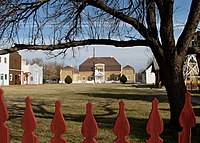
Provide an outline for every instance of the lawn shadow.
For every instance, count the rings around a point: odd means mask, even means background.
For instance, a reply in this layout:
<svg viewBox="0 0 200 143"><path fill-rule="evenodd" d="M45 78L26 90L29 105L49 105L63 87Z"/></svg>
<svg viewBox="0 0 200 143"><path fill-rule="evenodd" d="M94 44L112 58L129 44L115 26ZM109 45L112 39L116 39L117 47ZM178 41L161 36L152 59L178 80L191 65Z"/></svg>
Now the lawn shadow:
<svg viewBox="0 0 200 143"><path fill-rule="evenodd" d="M157 98L158 99L160 103L168 103L168 101L167 96L163 95L141 95L133 93L134 94L126 94L128 93L123 94L107 93L78 93L78 94L87 96L92 97L103 98L107 98L121 100L119 99L123 100L121 99L132 100L139 100L143 101L152 102L154 98Z"/></svg>

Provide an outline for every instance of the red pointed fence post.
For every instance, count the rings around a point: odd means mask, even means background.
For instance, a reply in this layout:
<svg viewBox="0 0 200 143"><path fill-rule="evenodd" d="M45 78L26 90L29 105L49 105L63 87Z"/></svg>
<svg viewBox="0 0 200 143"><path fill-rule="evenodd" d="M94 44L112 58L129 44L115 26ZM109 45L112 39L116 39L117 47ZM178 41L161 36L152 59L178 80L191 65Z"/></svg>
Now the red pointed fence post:
<svg viewBox="0 0 200 143"><path fill-rule="evenodd" d="M130 132L130 125L128 120L124 112L124 107L125 105L122 100L121 102L120 100L119 105L119 112L116 120L114 126L113 130L114 134L118 137L117 138L113 143L130 143L126 138L126 137Z"/></svg>
<svg viewBox="0 0 200 143"><path fill-rule="evenodd" d="M0 143L9 143L10 141L9 134L9 130L5 123L6 120L8 120L8 112L6 106L4 102L3 95L3 91L4 90L0 89Z"/></svg>
<svg viewBox="0 0 200 143"><path fill-rule="evenodd" d="M163 141L159 136L163 131L164 130L163 121L159 114L158 107L158 103L160 102L156 99L155 98L152 102L152 108L147 124L146 129L147 133L151 136L150 137L146 142L147 143L163 143Z"/></svg>
<svg viewBox="0 0 200 143"><path fill-rule="evenodd" d="M81 143L98 143L95 138L95 137L97 133L98 127L95 119L92 112L92 104L93 103L89 102L86 104L87 112L86 110L86 115L84 121L82 125L81 131L83 136L87 138Z"/></svg>
<svg viewBox="0 0 200 143"><path fill-rule="evenodd" d="M22 143L38 143L38 138L34 133L35 128L36 130L37 124L32 108L31 103L32 103L32 99L29 97L28 97L25 99L26 103L26 108L22 118L22 128L25 132L25 133L22 137Z"/></svg>
<svg viewBox="0 0 200 143"><path fill-rule="evenodd" d="M63 115L61 111L61 103L60 101L56 101L55 106L55 112L54 117L51 123L51 132L56 135L51 139L51 143L67 143L67 142L62 136L65 132L67 130L65 122Z"/></svg>
<svg viewBox="0 0 200 143"><path fill-rule="evenodd" d="M178 137L178 143L191 143L191 128L195 126L196 123L195 114L193 110L190 98L190 94L191 93L187 92L185 94L185 103L182 111L180 115L179 120L180 124L183 128L181 132L179 132Z"/></svg>

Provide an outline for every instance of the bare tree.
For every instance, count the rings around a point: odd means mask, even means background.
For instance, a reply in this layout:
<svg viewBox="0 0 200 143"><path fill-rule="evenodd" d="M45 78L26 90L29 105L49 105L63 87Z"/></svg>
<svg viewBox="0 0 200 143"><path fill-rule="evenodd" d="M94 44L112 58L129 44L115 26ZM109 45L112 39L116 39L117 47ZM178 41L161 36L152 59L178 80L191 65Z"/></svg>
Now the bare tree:
<svg viewBox="0 0 200 143"><path fill-rule="evenodd" d="M36 64L41 67L45 66L44 65L44 60L41 58L36 58L32 59L30 63L31 65Z"/></svg>
<svg viewBox="0 0 200 143"><path fill-rule="evenodd" d="M183 30L178 38L177 42L175 43L173 14L174 10L174 4L176 0L16 0L5 0L0 2L0 39L2 44L10 44L11 48L5 49L0 51L1 54L24 49L35 50L48 50L52 51L56 49L61 49L60 54L65 54L68 48L95 44L112 45L118 47L146 46L150 47L159 65L163 78L167 92L170 106L171 119L170 121L173 126L178 129L179 127L179 116L184 104L184 96L186 89L183 78L183 65L186 54L191 53L200 53L200 48L198 47L188 48L199 22L200 16L200 0L191 0L191 6ZM48 43L46 39L50 39Z"/></svg>
<svg viewBox="0 0 200 143"><path fill-rule="evenodd" d="M44 73L44 82L46 82L48 80L52 81L56 83L58 83L60 78L60 70L65 67L64 66L62 63L53 62L49 62L44 65L44 70L43 75Z"/></svg>

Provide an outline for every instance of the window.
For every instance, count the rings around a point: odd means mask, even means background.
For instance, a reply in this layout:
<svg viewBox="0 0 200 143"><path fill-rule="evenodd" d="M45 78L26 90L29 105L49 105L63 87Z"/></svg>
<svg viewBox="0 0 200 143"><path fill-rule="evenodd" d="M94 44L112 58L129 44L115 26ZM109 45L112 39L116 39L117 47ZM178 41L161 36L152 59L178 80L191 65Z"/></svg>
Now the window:
<svg viewBox="0 0 200 143"><path fill-rule="evenodd" d="M0 58L0 64L1 62L1 56Z"/></svg>
<svg viewBox="0 0 200 143"><path fill-rule="evenodd" d="M10 81L12 81L12 74L10 74Z"/></svg>
<svg viewBox="0 0 200 143"><path fill-rule="evenodd" d="M127 80L130 80L130 76L128 75L126 76Z"/></svg>
<svg viewBox="0 0 200 143"><path fill-rule="evenodd" d="M90 81L94 80L93 76L90 76Z"/></svg>
<svg viewBox="0 0 200 143"><path fill-rule="evenodd" d="M118 75L117 77L116 75L114 78L115 81L118 81L119 79Z"/></svg>
<svg viewBox="0 0 200 143"><path fill-rule="evenodd" d="M83 75L82 80L85 81L85 76L84 77Z"/></svg>
<svg viewBox="0 0 200 143"><path fill-rule="evenodd" d="M4 61L5 65L7 62L7 58L5 56Z"/></svg>
<svg viewBox="0 0 200 143"><path fill-rule="evenodd" d="M103 72L103 69L98 69L98 72Z"/></svg>
<svg viewBox="0 0 200 143"><path fill-rule="evenodd" d="M3 74L1 74L1 78L0 79L3 80Z"/></svg>
<svg viewBox="0 0 200 143"><path fill-rule="evenodd" d="M7 74L5 74L5 80L7 80Z"/></svg>
<svg viewBox="0 0 200 143"><path fill-rule="evenodd" d="M33 77L32 75L30 80L33 81Z"/></svg>
<svg viewBox="0 0 200 143"><path fill-rule="evenodd" d="M110 81L110 76L107 76L107 81Z"/></svg>

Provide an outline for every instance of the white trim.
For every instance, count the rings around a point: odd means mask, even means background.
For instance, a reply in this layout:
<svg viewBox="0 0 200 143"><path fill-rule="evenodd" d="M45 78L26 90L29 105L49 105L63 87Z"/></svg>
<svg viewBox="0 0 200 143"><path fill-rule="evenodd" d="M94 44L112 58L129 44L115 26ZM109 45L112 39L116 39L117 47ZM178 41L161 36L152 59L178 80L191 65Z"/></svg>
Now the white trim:
<svg viewBox="0 0 200 143"><path fill-rule="evenodd" d="M22 72L22 70L12 69L8 69L14 71L18 71Z"/></svg>

